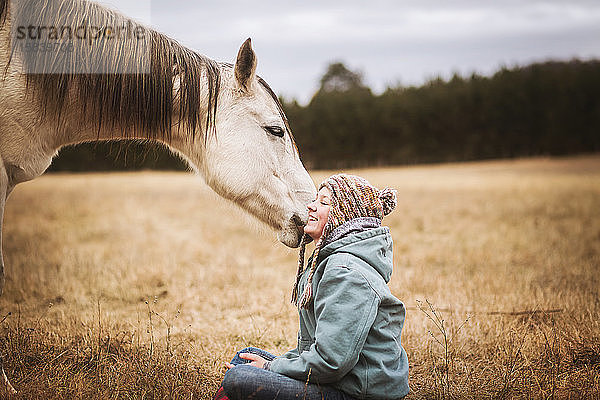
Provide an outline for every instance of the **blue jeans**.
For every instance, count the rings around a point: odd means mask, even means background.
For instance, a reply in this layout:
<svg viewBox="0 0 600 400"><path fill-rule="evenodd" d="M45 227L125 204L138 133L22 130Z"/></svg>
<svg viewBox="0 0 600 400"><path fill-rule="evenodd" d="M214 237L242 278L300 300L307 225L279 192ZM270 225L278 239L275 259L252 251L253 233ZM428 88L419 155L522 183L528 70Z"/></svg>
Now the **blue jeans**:
<svg viewBox="0 0 600 400"><path fill-rule="evenodd" d="M336 389L326 386L322 386L297 380L274 372L247 365L250 361L239 357L239 353L251 353L256 354L268 360L273 360L275 356L263 350L251 346L238 352L231 361L234 367L227 371L223 380L222 387L230 400L244 400L248 399L261 400L354 400L352 397Z"/></svg>

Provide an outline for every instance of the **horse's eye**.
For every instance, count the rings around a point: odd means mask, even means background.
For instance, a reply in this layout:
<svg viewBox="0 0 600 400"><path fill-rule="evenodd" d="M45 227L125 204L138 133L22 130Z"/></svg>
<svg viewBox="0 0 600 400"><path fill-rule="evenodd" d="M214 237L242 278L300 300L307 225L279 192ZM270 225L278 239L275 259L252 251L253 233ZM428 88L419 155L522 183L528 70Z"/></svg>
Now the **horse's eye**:
<svg viewBox="0 0 600 400"><path fill-rule="evenodd" d="M284 135L284 131L281 127L277 126L265 126L264 129L270 134L279 137L283 137Z"/></svg>

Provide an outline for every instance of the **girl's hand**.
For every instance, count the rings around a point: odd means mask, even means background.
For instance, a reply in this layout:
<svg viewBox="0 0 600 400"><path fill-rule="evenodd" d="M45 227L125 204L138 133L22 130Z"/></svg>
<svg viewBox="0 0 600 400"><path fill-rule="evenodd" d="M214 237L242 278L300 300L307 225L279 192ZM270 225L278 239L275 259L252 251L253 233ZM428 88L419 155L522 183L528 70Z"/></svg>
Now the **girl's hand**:
<svg viewBox="0 0 600 400"><path fill-rule="evenodd" d="M250 365L259 368L263 368L265 363L269 361L265 359L258 355L250 353L242 353L238 356L243 359L249 360L252 361L248 364Z"/></svg>

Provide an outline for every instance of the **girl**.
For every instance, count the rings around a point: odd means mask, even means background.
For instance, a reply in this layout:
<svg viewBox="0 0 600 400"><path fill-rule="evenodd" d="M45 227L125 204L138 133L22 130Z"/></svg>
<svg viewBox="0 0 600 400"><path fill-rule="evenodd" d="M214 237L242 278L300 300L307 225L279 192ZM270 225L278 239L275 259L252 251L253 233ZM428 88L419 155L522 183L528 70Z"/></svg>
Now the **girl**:
<svg viewBox="0 0 600 400"><path fill-rule="evenodd" d="M387 188L380 191L358 176L341 174L332 176L322 183L316 199L308 205L309 217L300 251L298 272L291 300L298 306L300 327L297 347L280 356L275 356L257 348L247 348L237 353L229 365L222 384L215 398L270 400L303 399L309 400L336 399L400 399L408 394L408 359L400 341L405 315L404 304L392 295L387 285L392 272L392 240L388 227L381 227L381 219L396 207L396 192ZM304 270L304 248L312 239L316 242L315 249Z"/></svg>

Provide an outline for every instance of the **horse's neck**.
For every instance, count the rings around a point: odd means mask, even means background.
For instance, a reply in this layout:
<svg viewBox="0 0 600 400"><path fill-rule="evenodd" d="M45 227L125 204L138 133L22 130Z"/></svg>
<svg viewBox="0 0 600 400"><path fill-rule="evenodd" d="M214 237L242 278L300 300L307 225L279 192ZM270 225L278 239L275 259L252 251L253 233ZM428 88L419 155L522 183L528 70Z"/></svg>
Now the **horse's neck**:
<svg viewBox="0 0 600 400"><path fill-rule="evenodd" d="M124 130L117 127L99 127L96 121L85 121L85 124L81 124L81 117L77 115L67 114L60 123L67 129L60 129L54 130L56 136L51 139L53 147L57 150L63 146L89 142L115 140L134 140L138 139L147 140L163 143L173 152L180 156L188 162L193 169L197 170L199 166L197 164L197 157L194 157L195 162L191 162L192 145L195 153L202 150L203 146L193 146L194 140L189 133L182 127L175 124L170 131L170 139L159 137L154 137L148 132L132 130ZM195 141L197 142L202 140L200 136L196 136Z"/></svg>
<svg viewBox="0 0 600 400"><path fill-rule="evenodd" d="M78 109L60 116L60 120L51 121L57 125L54 131L53 145L56 147L62 147L66 145L77 144L85 142L116 140L145 139L153 139L165 143L174 142L178 143L185 138L185 132L176 126L172 127L170 132L171 140L156 135L139 129L131 129L123 128L117 125L112 126L108 124L103 125L99 122L87 117Z"/></svg>
<svg viewBox="0 0 600 400"><path fill-rule="evenodd" d="M152 136L149 132L121 129L117 126L99 125L98 121L87 116L75 101L65 105L59 114L47 113L38 90L30 91L26 87L25 74L9 72L0 83L0 114L11 115L11 118L0 119L0 160L11 172L12 185L38 177L46 170L59 149L65 146L86 142L129 139L147 139ZM154 140L167 144L169 148L187 161L193 169L199 170L199 160L203 160L202 146L193 146L191 135L175 123L170 133L170 140L159 138ZM201 135L196 135L196 143L201 140ZM17 68L18 60L10 68Z"/></svg>
<svg viewBox="0 0 600 400"><path fill-rule="evenodd" d="M147 38L157 49L169 49L164 52L149 52L137 57L115 45L106 47L105 52L132 67L141 62L139 73L107 76L92 74L88 77L68 72L60 77L50 74L23 75L27 61L22 52L11 47L11 22L10 13L6 7L4 17L0 22L0 76L0 103L0 115L11 114L0 123L4 140L7 131L12 131L10 138L19 143L25 141L30 147L39 144L39 153L54 152L66 145L99 140L142 139L154 139L170 144L183 153L188 136L193 136L191 132L199 132L214 119L211 104L215 104L219 85L220 65L212 60L194 53L161 34L147 29ZM148 75L143 73L143 62L160 66ZM180 64L185 66L185 80L180 83L178 73ZM184 107L171 100L176 92ZM114 16L117 21L127 21L126 17Z"/></svg>
<svg viewBox="0 0 600 400"><path fill-rule="evenodd" d="M22 181L35 178L49 166L52 158L62 146L84 142L126 139L154 139L165 143L188 159L193 159L197 165L202 158L202 146L191 145L192 135L189 130L200 132L205 126L210 101L216 101L220 67L212 60L191 55L186 49L178 47L162 36L157 39L159 43L172 45L176 55L193 72L187 75L182 89L184 104L194 105L191 109L185 109L182 123L178 125L180 104L172 104L172 111L166 111L164 97L173 95L170 89L147 96L137 96L144 92L146 81L141 79L139 92L131 82L107 93L105 81L97 80L98 91L94 92L93 83L80 90L78 85L82 82L77 76L67 77L66 82L70 88L67 94L61 92L61 84L41 76L29 77L25 73L23 54L11 49L11 18L5 14L4 24L0 24L0 75L0 122L0 161L19 173L15 181ZM175 79L175 91L181 87L177 75L159 74L159 79L153 83L155 88L165 88L163 79ZM122 95L120 104L113 106L114 111L98 110L104 104L110 105L114 95ZM172 71L176 66L169 55L158 60L166 65L164 71ZM196 133L195 142L201 141L202 134ZM189 129L190 121L196 121L197 125ZM191 88L207 88L195 92ZM98 76L91 75L92 82ZM164 118L173 112L172 118ZM168 130L169 122L173 127Z"/></svg>

